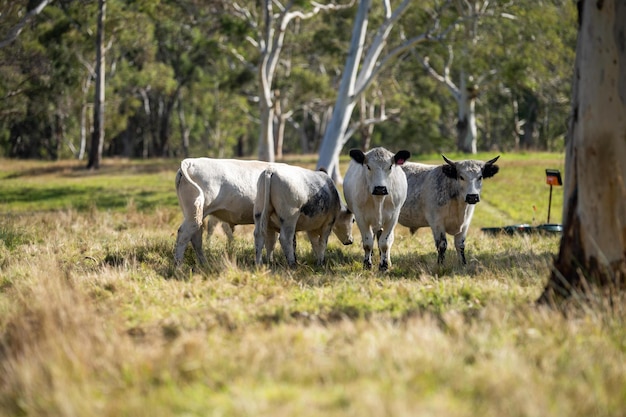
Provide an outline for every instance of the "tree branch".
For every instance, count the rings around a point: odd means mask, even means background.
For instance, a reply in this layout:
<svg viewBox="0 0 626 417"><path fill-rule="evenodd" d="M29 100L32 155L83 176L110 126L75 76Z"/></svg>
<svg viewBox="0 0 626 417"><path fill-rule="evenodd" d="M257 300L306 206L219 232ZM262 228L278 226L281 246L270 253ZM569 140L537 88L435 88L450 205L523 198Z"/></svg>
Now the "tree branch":
<svg viewBox="0 0 626 417"><path fill-rule="evenodd" d="M0 49L7 46L16 40L26 25L32 18L40 13L47 5L54 0L43 0L39 5L29 11L22 19L19 23L12 28L4 39L0 43Z"/></svg>

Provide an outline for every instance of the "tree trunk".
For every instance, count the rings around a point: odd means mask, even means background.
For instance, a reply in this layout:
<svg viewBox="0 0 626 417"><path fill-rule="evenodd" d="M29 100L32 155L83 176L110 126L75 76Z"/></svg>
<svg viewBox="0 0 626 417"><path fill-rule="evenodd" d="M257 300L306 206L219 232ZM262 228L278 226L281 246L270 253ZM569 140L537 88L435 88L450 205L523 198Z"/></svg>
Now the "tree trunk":
<svg viewBox="0 0 626 417"><path fill-rule="evenodd" d="M268 103L261 97L260 104L260 112L261 116L260 125L260 133L258 155L259 153L259 160L274 162L275 158L274 143L274 128L273 130L274 113L272 103Z"/></svg>
<svg viewBox="0 0 626 417"><path fill-rule="evenodd" d="M343 147L343 136L349 123L355 104L354 90L368 25L368 15L372 0L362 0L359 4L352 35L347 61L345 66L331 120L325 132L319 153L317 168L324 168L336 181L340 182L336 174L340 171L334 166Z"/></svg>
<svg viewBox="0 0 626 417"><path fill-rule="evenodd" d="M465 74L462 70L461 75L460 89L459 90L460 94L458 99L459 111L459 115L457 124L458 144L458 150L465 153L473 154L477 154L477 133L475 107L475 103L478 93L478 87L474 85L470 86L466 86Z"/></svg>
<svg viewBox="0 0 626 417"><path fill-rule="evenodd" d="M90 153L87 169L99 169L101 161L104 143L104 118L105 96L105 82L104 29L104 23L106 15L106 0L99 0L98 6L99 8L97 28L96 52L96 82L94 106L93 129Z"/></svg>
<svg viewBox="0 0 626 417"><path fill-rule="evenodd" d="M547 285L539 301L550 302L586 291L593 285L609 290L623 289L626 277L626 180L626 107L626 44L623 39L626 28L626 2L619 0L606 0L602 2L580 0L578 4L580 24L576 58L572 116L569 128L566 158L563 218L564 228L559 253Z"/></svg>
<svg viewBox="0 0 626 417"><path fill-rule="evenodd" d="M190 129L187 125L182 100L179 100L177 108L178 112L179 124L181 135L182 141L183 157L188 159L189 155L189 143Z"/></svg>

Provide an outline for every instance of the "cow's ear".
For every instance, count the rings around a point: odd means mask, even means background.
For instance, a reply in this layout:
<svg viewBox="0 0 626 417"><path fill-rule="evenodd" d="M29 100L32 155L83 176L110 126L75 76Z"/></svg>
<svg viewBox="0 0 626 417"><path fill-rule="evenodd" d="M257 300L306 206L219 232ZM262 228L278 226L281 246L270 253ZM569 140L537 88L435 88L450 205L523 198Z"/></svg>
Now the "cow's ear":
<svg viewBox="0 0 626 417"><path fill-rule="evenodd" d="M456 180L458 175L455 163L442 154L442 157L446 163L447 164L442 166L442 170L444 174L448 177Z"/></svg>
<svg viewBox="0 0 626 417"><path fill-rule="evenodd" d="M452 179L457 179L457 171L455 166L446 164L441 167L444 174L448 177Z"/></svg>
<svg viewBox="0 0 626 417"><path fill-rule="evenodd" d="M403 165L405 161L411 157L411 153L406 150L402 150L397 152L394 156L394 160L397 165Z"/></svg>
<svg viewBox="0 0 626 417"><path fill-rule="evenodd" d="M352 159L359 163L359 164L363 164L365 160L365 154L359 149L351 149L349 153Z"/></svg>
<svg viewBox="0 0 626 417"><path fill-rule="evenodd" d="M499 171L499 166L494 164L486 164L482 171L483 178L488 178L492 177L498 173Z"/></svg>

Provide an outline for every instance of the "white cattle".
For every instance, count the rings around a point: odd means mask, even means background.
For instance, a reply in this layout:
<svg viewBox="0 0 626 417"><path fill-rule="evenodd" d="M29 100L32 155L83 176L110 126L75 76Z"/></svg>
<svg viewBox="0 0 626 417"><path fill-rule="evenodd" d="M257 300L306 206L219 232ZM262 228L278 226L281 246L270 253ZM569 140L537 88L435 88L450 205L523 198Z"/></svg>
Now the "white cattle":
<svg viewBox="0 0 626 417"><path fill-rule="evenodd" d="M400 166L410 157L410 151L402 150L395 154L379 146L365 153L355 148L350 151L351 160L344 179L344 193L348 207L355 215L356 221L362 236L364 254L364 267L368 269L372 268L372 253L374 242L374 234L377 238L380 254L379 270L384 271L391 265L390 256L390 251L394 238L394 230L400 210L407 196L407 182L406 177Z"/></svg>
<svg viewBox="0 0 626 417"><path fill-rule="evenodd" d="M183 160L176 176L176 188L179 201L184 217L184 222L179 226L175 252L175 262L178 266L182 261L187 244L191 242L199 262L205 264L207 261L202 249L202 227L203 219L209 214L233 227L239 224L254 224L253 209L259 175L271 164L267 162L227 159L195 158L188 158Z"/></svg>
<svg viewBox="0 0 626 417"><path fill-rule="evenodd" d="M407 163L402 167L406 175L408 183L408 195L399 216L399 224L410 228L412 233L421 227L431 226L432 231L438 253L438 263L443 263L447 246L446 233L454 236L455 246L460 261L466 265L465 250L465 239L476 204L480 201L480 194L482 187L482 180L493 176L499 171L499 167L494 164L500 156L485 162L476 160L452 161L442 155L446 164L437 166L417 163Z"/></svg>
<svg viewBox="0 0 626 417"><path fill-rule="evenodd" d="M254 206L256 263L261 264L263 247L265 246L268 260L272 260L274 246L276 239L276 232L280 233L280 243L288 263L292 267L296 265L295 248L296 244L295 235L296 231L306 231L319 266L323 264L328 239L332 230L344 245L352 244L352 225L355 217L342 203L338 192L332 180L325 171L315 171L291 165L276 165L266 169L258 178L257 193Z"/></svg>

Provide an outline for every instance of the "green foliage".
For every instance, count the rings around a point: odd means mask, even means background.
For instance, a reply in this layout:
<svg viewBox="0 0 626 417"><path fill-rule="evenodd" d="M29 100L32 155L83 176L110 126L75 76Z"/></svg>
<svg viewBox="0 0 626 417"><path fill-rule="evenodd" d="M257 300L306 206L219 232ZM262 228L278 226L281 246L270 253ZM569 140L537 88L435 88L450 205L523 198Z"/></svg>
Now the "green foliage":
<svg viewBox="0 0 626 417"><path fill-rule="evenodd" d="M221 155L254 154L257 148L259 82L257 74L263 23L262 3L249 1L237 3L248 13L239 13L231 3L188 0L134 1L108 0L105 25L106 75L105 155L135 157L180 155L186 152ZM532 149L561 150L569 108L570 87L575 39L575 6L568 1L534 2L522 1L511 3L492 3L475 25L475 34L468 36L467 20L455 27L442 42L424 42L417 47L439 71L448 60L448 46L455 52L450 77L457 84L462 70L477 79L489 74L482 82L478 104L479 148L509 150L517 148L513 103L517 103L518 118L524 121L527 134L520 139ZM82 132L90 132L97 2L64 1L50 4L22 33L16 42L0 50L0 154L10 157L58 159L77 156ZM293 153L317 149L344 67L356 6L336 12L324 12L312 19L295 19L286 27L285 43L271 88L280 93L282 112L289 115L285 129L285 151ZM375 128L373 142L397 148L411 143L423 153L456 148L456 104L446 89L433 80L408 51L389 65L374 84L367 94L370 105L384 104L397 115ZM389 48L432 27L434 13L442 12L440 26L445 27L458 17L456 8L444 8L438 1L411 5L388 40ZM4 33L23 16L23 6L6 3L1 9L0 32ZM372 5L369 42L384 16L381 4ZM289 11L312 11L313 1L291 2ZM189 131L189 149L182 148L182 137Z"/></svg>

